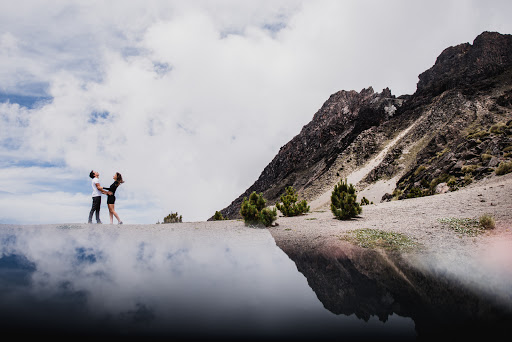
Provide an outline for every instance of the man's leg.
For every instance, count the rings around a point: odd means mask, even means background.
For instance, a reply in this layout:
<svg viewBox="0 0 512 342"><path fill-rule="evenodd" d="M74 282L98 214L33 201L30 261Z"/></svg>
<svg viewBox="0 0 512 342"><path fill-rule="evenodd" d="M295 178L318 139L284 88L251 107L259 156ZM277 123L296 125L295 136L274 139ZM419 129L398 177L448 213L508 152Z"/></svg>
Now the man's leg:
<svg viewBox="0 0 512 342"><path fill-rule="evenodd" d="M96 217L97 223L101 223L100 216L101 199L101 196L97 196L99 197L95 197L97 198L97 202Z"/></svg>
<svg viewBox="0 0 512 342"><path fill-rule="evenodd" d="M95 210L95 197L92 197L92 205L89 216L88 223L92 223L92 217Z"/></svg>

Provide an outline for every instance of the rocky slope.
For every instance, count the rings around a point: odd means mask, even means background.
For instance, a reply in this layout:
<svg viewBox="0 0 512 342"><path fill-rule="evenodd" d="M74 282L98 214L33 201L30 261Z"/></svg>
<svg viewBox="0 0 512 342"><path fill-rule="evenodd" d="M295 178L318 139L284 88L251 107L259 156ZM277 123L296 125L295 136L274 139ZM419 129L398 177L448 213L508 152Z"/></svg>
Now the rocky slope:
<svg viewBox="0 0 512 342"><path fill-rule="evenodd" d="M433 67L421 74L415 94L395 97L387 87L380 93L375 93L371 87L360 91L340 91L332 95L297 136L283 146L253 185L220 212L227 218L238 218L241 201L253 192L263 193L269 204L274 204L287 186L293 186L303 198L313 201L328 193L337 182L359 170L365 171L361 181L357 180L357 189L361 192L381 182L390 182L391 186L377 196L378 201L416 197L456 190L495 172L500 163L512 161L512 36L493 32L484 32L476 38L472 44L467 43L445 49L437 59ZM382 151L386 153L375 165L368 163ZM325 202L318 202L318 206L325 206ZM365 163L371 169L364 170Z"/></svg>

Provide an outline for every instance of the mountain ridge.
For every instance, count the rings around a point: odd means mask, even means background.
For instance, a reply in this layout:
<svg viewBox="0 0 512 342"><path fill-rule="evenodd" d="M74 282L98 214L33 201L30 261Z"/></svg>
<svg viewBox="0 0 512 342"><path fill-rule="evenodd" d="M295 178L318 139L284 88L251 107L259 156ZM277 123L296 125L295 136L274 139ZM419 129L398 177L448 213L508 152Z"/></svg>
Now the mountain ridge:
<svg viewBox="0 0 512 342"><path fill-rule="evenodd" d="M389 149L378 165L372 168L355 187L361 193L378 183L392 180L397 182L377 201L421 196L434 194L438 184L451 182L451 192L469 183L468 173L462 171L465 166L472 165L471 181L476 181L493 173L499 163L511 159L505 150L512 145L511 131L512 107L512 35L504 35L497 32L482 32L471 44L465 43L446 48L439 56L432 67L419 75L416 92L412 95L394 96L388 87L378 94L370 87L357 92L341 90L331 95L298 134L283 146L254 183L228 206L220 211L225 218L240 218L239 210L242 200L253 192L262 193L270 205L274 205L287 186L293 186L302 198L312 201L329 192L336 182L367 164L384 149ZM394 139L407 129L411 129L395 143ZM474 134L481 131L480 138L474 139ZM500 128L495 132L491 132L497 124ZM481 160L484 153L486 161ZM393 146L387 145L393 141Z"/></svg>

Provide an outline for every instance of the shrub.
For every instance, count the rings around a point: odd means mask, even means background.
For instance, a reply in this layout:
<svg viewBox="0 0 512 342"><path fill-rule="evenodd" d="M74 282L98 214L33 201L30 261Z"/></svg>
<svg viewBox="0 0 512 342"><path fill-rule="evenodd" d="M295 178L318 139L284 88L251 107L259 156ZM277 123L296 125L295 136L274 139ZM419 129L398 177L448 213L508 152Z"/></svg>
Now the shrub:
<svg viewBox="0 0 512 342"><path fill-rule="evenodd" d="M277 209L281 211L283 215L288 217L300 215L309 211L310 207L307 204L306 200L303 200L297 203L298 197L296 192L293 187L289 186L286 190L285 194L281 195L280 200L282 204L278 202L276 205Z"/></svg>
<svg viewBox="0 0 512 342"><path fill-rule="evenodd" d="M346 178L345 181L342 180L337 184L335 186L331 196L331 210L335 217L342 220L348 219L356 216L362 212L362 208L357 201L356 190L352 184L348 184Z"/></svg>
<svg viewBox="0 0 512 342"><path fill-rule="evenodd" d="M456 177L452 176L451 176L448 181L447 184L448 186L452 187L456 185L457 181Z"/></svg>
<svg viewBox="0 0 512 342"><path fill-rule="evenodd" d="M495 171L496 175L503 175L512 172L512 161L510 162L501 162Z"/></svg>
<svg viewBox="0 0 512 342"><path fill-rule="evenodd" d="M469 139L479 139L485 137L486 137L491 133L481 130L483 131L479 131L473 132L466 137Z"/></svg>
<svg viewBox="0 0 512 342"><path fill-rule="evenodd" d="M489 214L485 214L479 217L479 224L485 229L494 229L495 227L495 221L493 217Z"/></svg>
<svg viewBox="0 0 512 342"><path fill-rule="evenodd" d="M417 187L412 187L410 191L409 192L406 197L408 198L412 198L421 197L425 196L425 194L423 190L421 188Z"/></svg>
<svg viewBox="0 0 512 342"><path fill-rule="evenodd" d="M470 164L468 165L464 165L462 168L462 172L465 173L471 173L475 171L478 167L478 165Z"/></svg>
<svg viewBox="0 0 512 342"><path fill-rule="evenodd" d="M421 165L415 170L414 175L415 176L416 176L426 169L427 168L423 165Z"/></svg>
<svg viewBox="0 0 512 342"><path fill-rule="evenodd" d="M473 180L471 175L472 174L468 173L466 175L465 173L464 180L464 185L468 185L472 183Z"/></svg>
<svg viewBox="0 0 512 342"><path fill-rule="evenodd" d="M506 124L504 123L499 123L494 125L490 128L490 132L492 133L499 134L503 133L506 127Z"/></svg>
<svg viewBox="0 0 512 342"><path fill-rule="evenodd" d="M492 157L492 155L490 154L485 153L481 155L481 160L484 161L490 160Z"/></svg>
<svg viewBox="0 0 512 342"><path fill-rule="evenodd" d="M221 212L220 211L216 211L214 215L213 220L227 220L227 218L224 218Z"/></svg>
<svg viewBox="0 0 512 342"><path fill-rule="evenodd" d="M178 212L175 213L171 212L172 213L165 217L164 216L163 223L175 223L182 222L182 215L179 215L178 217Z"/></svg>
<svg viewBox="0 0 512 342"><path fill-rule="evenodd" d="M248 200L245 196L241 206L240 213L243 218L246 224L262 224L266 226L270 226L277 217L277 212L275 208L272 210L265 208L266 204L266 201L261 193L259 194L253 191Z"/></svg>
<svg viewBox="0 0 512 342"><path fill-rule="evenodd" d="M363 196L363 198L361 200L361 206L365 205L369 205L370 203L370 202L367 198Z"/></svg>

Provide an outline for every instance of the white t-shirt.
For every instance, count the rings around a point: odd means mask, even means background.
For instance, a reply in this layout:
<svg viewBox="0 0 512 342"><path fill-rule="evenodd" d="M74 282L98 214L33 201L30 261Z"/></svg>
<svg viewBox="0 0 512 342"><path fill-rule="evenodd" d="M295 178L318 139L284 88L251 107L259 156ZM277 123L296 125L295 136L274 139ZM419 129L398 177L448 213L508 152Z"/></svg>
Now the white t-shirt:
<svg viewBox="0 0 512 342"><path fill-rule="evenodd" d="M94 197L101 196L102 194L98 188L97 189L96 184L99 184L99 179L97 178L93 178L92 181L91 186L92 184L92 197Z"/></svg>

